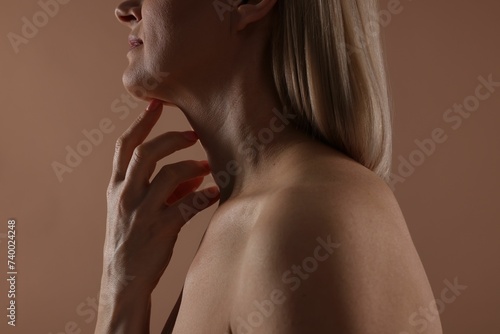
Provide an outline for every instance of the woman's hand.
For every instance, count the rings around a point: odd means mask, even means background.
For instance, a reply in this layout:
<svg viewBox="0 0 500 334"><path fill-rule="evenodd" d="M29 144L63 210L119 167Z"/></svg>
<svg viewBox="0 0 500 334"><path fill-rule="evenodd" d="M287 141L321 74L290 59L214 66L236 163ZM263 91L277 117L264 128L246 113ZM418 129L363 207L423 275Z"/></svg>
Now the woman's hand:
<svg viewBox="0 0 500 334"><path fill-rule="evenodd" d="M203 191L196 191L201 184L205 175L209 174L209 167L206 161L183 161L163 166L150 183L157 161L176 151L193 145L198 140L193 132L169 132L143 143L162 113L162 103L154 100L117 142L111 178L107 192L107 221L103 257L103 271L99 301L99 308L95 333L102 334L149 333L149 326L151 303L151 294L169 263L178 234L186 222L199 212L210 206L220 198L217 186L208 188Z"/></svg>
<svg viewBox="0 0 500 334"><path fill-rule="evenodd" d="M117 141L112 174L107 193L108 208L104 257L103 282L124 282L133 289L141 289L143 293L151 293L156 286L170 260L178 234L185 223L197 213L217 202L219 198L218 187L211 187L201 191L196 191L210 170L207 161L183 161L163 166L150 183L150 179L158 161L178 150L189 147L196 143L197 137L193 131L183 132L167 132L147 142L143 143L162 113L162 105L160 101L154 100L149 106L137 119L134 123ZM198 201L194 202L195 196L203 196L205 205L200 206ZM185 210L178 209L180 205L189 207L190 216L186 217ZM121 288L116 285L113 290Z"/></svg>

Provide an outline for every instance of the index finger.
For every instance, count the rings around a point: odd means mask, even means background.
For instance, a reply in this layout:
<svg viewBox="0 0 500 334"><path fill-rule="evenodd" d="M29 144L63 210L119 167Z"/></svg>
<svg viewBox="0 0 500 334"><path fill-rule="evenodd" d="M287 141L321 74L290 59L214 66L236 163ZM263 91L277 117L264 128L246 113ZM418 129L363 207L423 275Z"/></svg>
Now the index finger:
<svg viewBox="0 0 500 334"><path fill-rule="evenodd" d="M125 179L126 172L132 156L134 149L145 140L160 117L163 106L161 101L154 99L127 130L120 136L116 142L114 159L113 160L113 169L111 178L113 182L121 181Z"/></svg>

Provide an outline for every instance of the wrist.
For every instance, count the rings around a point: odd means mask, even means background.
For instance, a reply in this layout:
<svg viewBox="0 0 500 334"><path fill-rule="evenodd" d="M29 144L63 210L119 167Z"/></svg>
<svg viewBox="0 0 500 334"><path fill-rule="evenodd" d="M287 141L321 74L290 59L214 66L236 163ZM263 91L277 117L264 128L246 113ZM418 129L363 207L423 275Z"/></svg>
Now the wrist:
<svg viewBox="0 0 500 334"><path fill-rule="evenodd" d="M118 333L122 334L129 333L149 333L149 327L151 307L151 294L140 290L134 291L126 289L119 291L108 286L102 286L99 296L99 300L97 324L96 333Z"/></svg>
<svg viewBox="0 0 500 334"><path fill-rule="evenodd" d="M113 294L120 295L126 294L139 295L150 295L154 289L149 282L145 281L145 277L131 275L127 274L122 268L109 264L104 266L101 278L101 290L103 289L110 290Z"/></svg>

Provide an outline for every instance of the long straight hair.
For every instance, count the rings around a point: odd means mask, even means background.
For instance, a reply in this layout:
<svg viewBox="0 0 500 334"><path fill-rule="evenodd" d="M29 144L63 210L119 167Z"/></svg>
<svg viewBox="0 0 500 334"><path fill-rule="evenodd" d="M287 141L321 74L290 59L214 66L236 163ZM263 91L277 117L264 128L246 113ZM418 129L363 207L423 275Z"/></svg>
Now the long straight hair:
<svg viewBox="0 0 500 334"><path fill-rule="evenodd" d="M376 18L378 11L378 0L277 0L271 34L271 49L275 84L284 107L296 114L297 126L315 138L342 152L374 172L385 181L389 182L392 154L392 119L379 24Z"/></svg>

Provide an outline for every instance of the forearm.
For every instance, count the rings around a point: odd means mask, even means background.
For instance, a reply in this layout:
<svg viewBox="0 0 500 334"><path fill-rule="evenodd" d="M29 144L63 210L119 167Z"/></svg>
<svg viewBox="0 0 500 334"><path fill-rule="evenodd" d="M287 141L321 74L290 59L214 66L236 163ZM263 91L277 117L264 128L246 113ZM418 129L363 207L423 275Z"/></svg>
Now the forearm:
<svg viewBox="0 0 500 334"><path fill-rule="evenodd" d="M108 284L107 280L103 278L99 299L99 306L95 334L149 334L149 330L151 309L151 294L147 292L137 289L134 290L130 289L122 290L114 289L112 283Z"/></svg>

